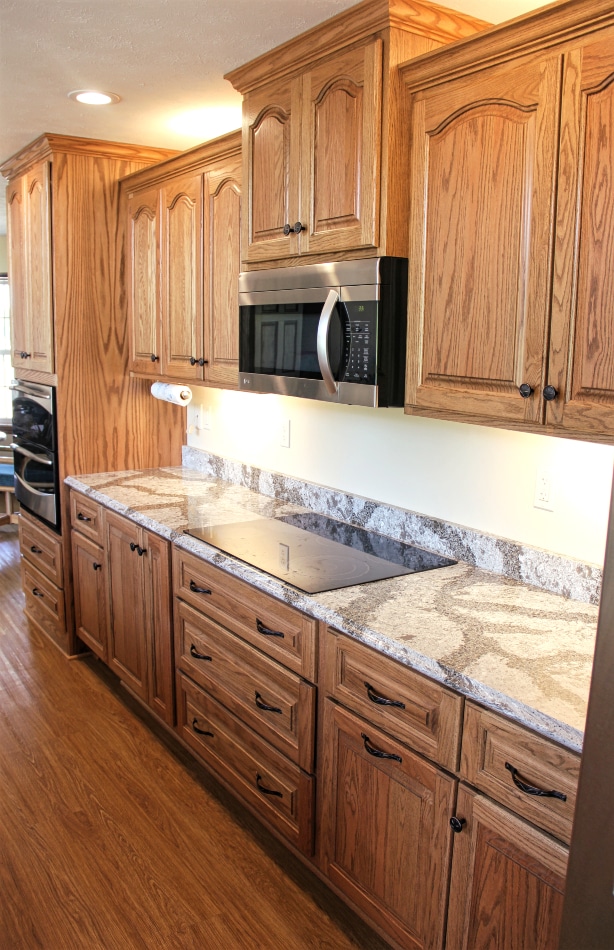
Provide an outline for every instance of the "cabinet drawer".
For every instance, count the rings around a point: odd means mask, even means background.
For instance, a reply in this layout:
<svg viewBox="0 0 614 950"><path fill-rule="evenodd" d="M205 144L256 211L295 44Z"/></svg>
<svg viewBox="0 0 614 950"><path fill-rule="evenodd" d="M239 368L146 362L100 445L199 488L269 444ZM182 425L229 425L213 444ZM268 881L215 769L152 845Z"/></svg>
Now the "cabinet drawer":
<svg viewBox="0 0 614 950"><path fill-rule="evenodd" d="M563 841L569 844L574 813L580 762L580 756L555 744L469 702L466 706L461 759L461 775L469 783ZM538 790L557 794L539 795Z"/></svg>
<svg viewBox="0 0 614 950"><path fill-rule="evenodd" d="M452 770L457 767L463 704L461 697L380 653L328 628L324 643L322 677L326 692L335 699L352 709L387 732L433 760Z"/></svg>
<svg viewBox="0 0 614 950"><path fill-rule="evenodd" d="M25 559L21 559L21 577L26 603L25 608L26 614L56 641L63 642L66 637L64 592L51 581L40 571Z"/></svg>
<svg viewBox="0 0 614 950"><path fill-rule="evenodd" d="M312 773L314 765L315 687L229 632L181 601L176 601L175 623L177 664L181 669L252 728L306 771Z"/></svg>
<svg viewBox="0 0 614 950"><path fill-rule="evenodd" d="M315 680L317 622L291 607L179 548L174 548L173 557L174 592L177 596L308 680Z"/></svg>
<svg viewBox="0 0 614 950"><path fill-rule="evenodd" d="M306 854L311 854L313 849L313 777L304 772L265 742L227 710L183 675L178 675L178 730L181 737L215 773L230 786L267 821L280 832L296 847Z"/></svg>
<svg viewBox="0 0 614 950"><path fill-rule="evenodd" d="M73 528L100 545L103 545L103 507L96 502L77 492L71 491L70 498L71 524Z"/></svg>
<svg viewBox="0 0 614 950"><path fill-rule="evenodd" d="M61 539L42 526L32 521L22 512L19 524L20 549L23 556L34 565L59 588L63 588L63 568L62 545Z"/></svg>

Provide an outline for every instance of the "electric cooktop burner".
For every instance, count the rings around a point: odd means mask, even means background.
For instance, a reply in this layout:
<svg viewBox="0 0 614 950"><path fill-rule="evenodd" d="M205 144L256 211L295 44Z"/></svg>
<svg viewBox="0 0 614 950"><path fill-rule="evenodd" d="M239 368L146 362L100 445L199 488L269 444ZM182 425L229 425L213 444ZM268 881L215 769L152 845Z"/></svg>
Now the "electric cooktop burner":
<svg viewBox="0 0 614 950"><path fill-rule="evenodd" d="M188 527L187 533L307 593L317 593L397 576L415 573L455 564L453 560L396 540L313 513L306 513L205 527Z"/></svg>

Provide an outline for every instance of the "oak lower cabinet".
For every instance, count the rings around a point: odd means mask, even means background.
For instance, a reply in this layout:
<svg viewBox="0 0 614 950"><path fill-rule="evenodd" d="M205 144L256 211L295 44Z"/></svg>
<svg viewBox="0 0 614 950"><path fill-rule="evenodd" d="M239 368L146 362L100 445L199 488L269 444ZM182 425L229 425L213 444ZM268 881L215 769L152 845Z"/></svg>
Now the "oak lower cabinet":
<svg viewBox="0 0 614 950"><path fill-rule="evenodd" d="M465 706L460 776L473 787L462 784L458 794L447 938L447 947L453 950L558 950L569 844L574 814L580 756L469 701Z"/></svg>
<svg viewBox="0 0 614 950"><path fill-rule="evenodd" d="M604 4L592 5L577 0L560 9L535 12L448 51L405 64L401 69L411 111L410 248L406 412L608 442L614 440L614 354L611 331L611 275L609 249L614 241L614 193L605 185L614 170L614 12Z"/></svg>
<svg viewBox="0 0 614 950"><path fill-rule="evenodd" d="M312 857L314 844L316 686L303 674L314 676L317 637L316 622L292 608L177 547L173 552L175 603L175 648L177 675L177 731L182 740L214 774L246 803L257 815L303 855Z"/></svg>
<svg viewBox="0 0 614 950"><path fill-rule="evenodd" d="M321 682L327 697L324 703L321 757L321 866L324 873L380 931L401 948L442 948L444 939L453 833L449 823L454 814L458 781L454 776L416 751L416 747L438 751L451 768L456 768L460 739L462 698L379 653L328 628L322 649Z"/></svg>
<svg viewBox="0 0 614 950"><path fill-rule="evenodd" d="M71 491L71 526L73 587L76 635L105 663L108 659L107 611L107 566L104 545L103 521L104 517L102 506L76 493Z"/></svg>
<svg viewBox="0 0 614 950"><path fill-rule="evenodd" d="M134 694L150 707L165 722L173 726L175 718L172 620L170 543L122 516L106 510L105 515L105 542L108 570L108 665Z"/></svg>
<svg viewBox="0 0 614 950"><path fill-rule="evenodd" d="M71 601L66 596L64 554L61 537L38 519L30 515L22 508L19 519L19 531L22 585L25 597L25 613L28 620L62 649L68 651L69 638L66 630L70 625Z"/></svg>
<svg viewBox="0 0 614 950"><path fill-rule="evenodd" d="M207 143L121 181L128 225L130 369L138 375L193 381L236 388L238 371L238 314L237 285L240 261L241 179L240 132Z"/></svg>
<svg viewBox="0 0 614 950"><path fill-rule="evenodd" d="M563 844L510 813L483 795L461 785L458 797L457 811L466 824L455 838L447 944L450 950L558 950L568 852Z"/></svg>
<svg viewBox="0 0 614 950"><path fill-rule="evenodd" d="M387 0L367 0L230 73L226 77L243 96L243 177L246 193L242 240L242 258L245 266L327 259L336 254L359 256L379 254L407 256L407 170L402 138L406 123L396 70L396 64L488 26L482 21L422 1L419 5Z"/></svg>

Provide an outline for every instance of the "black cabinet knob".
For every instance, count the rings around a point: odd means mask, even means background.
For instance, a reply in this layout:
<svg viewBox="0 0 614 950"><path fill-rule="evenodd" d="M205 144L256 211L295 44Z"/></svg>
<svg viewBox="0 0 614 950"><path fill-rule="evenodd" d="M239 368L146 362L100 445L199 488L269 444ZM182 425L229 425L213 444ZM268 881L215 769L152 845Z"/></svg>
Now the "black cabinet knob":
<svg viewBox="0 0 614 950"><path fill-rule="evenodd" d="M94 571L101 570L102 568L102 564L97 562L93 562L93 569Z"/></svg>
<svg viewBox="0 0 614 950"><path fill-rule="evenodd" d="M300 221L298 221L294 223L293 229L294 233L298 234L302 231L306 229L305 228Z"/></svg>
<svg viewBox="0 0 614 950"><path fill-rule="evenodd" d="M208 360L204 359L205 358L200 358L198 361L199 366L209 365L208 364Z"/></svg>
<svg viewBox="0 0 614 950"><path fill-rule="evenodd" d="M198 361L197 358L196 358L192 356L189 361L191 366L195 366Z"/></svg>
<svg viewBox="0 0 614 950"><path fill-rule="evenodd" d="M31 357L31 354L25 351L21 351L20 356L23 359L27 359Z"/></svg>
<svg viewBox="0 0 614 950"><path fill-rule="evenodd" d="M158 361L159 359L160 358L156 355L152 353L150 357L151 361L154 362Z"/></svg>
<svg viewBox="0 0 614 950"><path fill-rule="evenodd" d="M543 398L547 401L551 401L555 399L558 395L558 391L553 385L549 385L544 388L543 393Z"/></svg>
<svg viewBox="0 0 614 950"><path fill-rule="evenodd" d="M529 398L533 394L534 390L528 383L524 383L519 386L519 393L522 398Z"/></svg>
<svg viewBox="0 0 614 950"><path fill-rule="evenodd" d="M450 825L452 829L455 833L460 833L463 827L466 823L466 819L454 816L450 820Z"/></svg>
<svg viewBox="0 0 614 950"><path fill-rule="evenodd" d="M283 228L283 232L285 236L289 236L291 232L292 229L289 223L286 223Z"/></svg>

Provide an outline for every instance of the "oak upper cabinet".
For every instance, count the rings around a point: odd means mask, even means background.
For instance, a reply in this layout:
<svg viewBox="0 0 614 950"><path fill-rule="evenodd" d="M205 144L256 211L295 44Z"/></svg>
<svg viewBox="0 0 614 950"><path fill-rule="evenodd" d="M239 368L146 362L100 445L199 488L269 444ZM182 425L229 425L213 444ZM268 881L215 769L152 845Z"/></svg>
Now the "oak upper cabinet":
<svg viewBox="0 0 614 950"><path fill-rule="evenodd" d="M9 280L11 299L12 364L15 370L26 369L54 373L54 367L51 248L51 163L43 160L10 182L7 192L7 212L9 220ZM28 267L24 268L23 261L28 261Z"/></svg>
<svg viewBox="0 0 614 950"><path fill-rule="evenodd" d="M484 28L484 22L425 4L393 3L388 0L367 0L226 76L244 96L243 147L243 179L246 184L246 209L243 219L242 248L244 265L284 262L307 256L307 260L325 260L334 255L369 256L378 253L407 255L407 202L406 169L401 168L401 105L395 68L399 62Z"/></svg>
<svg viewBox="0 0 614 950"><path fill-rule="evenodd" d="M236 386L238 367L238 316L237 285L239 269L241 172L239 132L230 134L122 181L129 225L131 370L138 375Z"/></svg>
<svg viewBox="0 0 614 950"><path fill-rule="evenodd" d="M108 568L108 664L121 680L163 720L172 725L174 721L174 685L170 564L170 543L125 518L112 512L106 512L105 544Z"/></svg>
<svg viewBox="0 0 614 950"><path fill-rule="evenodd" d="M555 14L547 9L460 45L447 57L428 56L401 69L411 100L411 201L406 412L610 441L614 440L614 348L611 337L611 282L609 261L614 240L614 199L607 184L614 171L613 137L614 15L604 2L591 7L576 1Z"/></svg>
<svg viewBox="0 0 614 950"><path fill-rule="evenodd" d="M246 104L249 133L247 145L251 178L244 234L247 261L258 261L293 255L376 247L378 243L379 210L376 183L379 178L382 78L382 41L377 39L323 62L290 82L274 83L249 98Z"/></svg>

